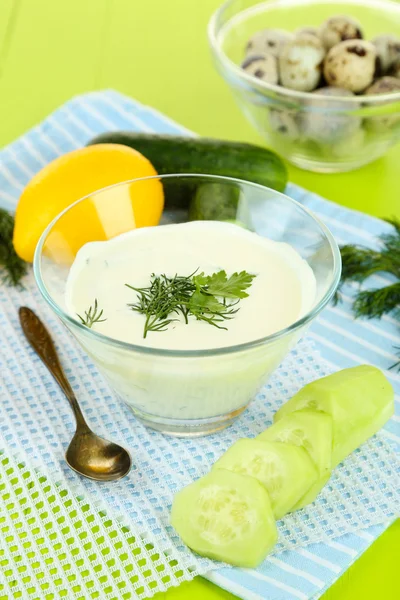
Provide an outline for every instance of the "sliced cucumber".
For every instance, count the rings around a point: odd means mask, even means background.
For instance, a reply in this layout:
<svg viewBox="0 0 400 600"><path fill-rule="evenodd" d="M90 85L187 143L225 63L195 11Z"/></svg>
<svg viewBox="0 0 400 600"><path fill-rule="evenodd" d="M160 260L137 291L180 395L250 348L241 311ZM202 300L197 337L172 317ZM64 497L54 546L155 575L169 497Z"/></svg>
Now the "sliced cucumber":
<svg viewBox="0 0 400 600"><path fill-rule="evenodd" d="M293 511L304 506L314 501L316 497L329 478L331 472L332 450L332 418L327 414L311 410L301 410L292 413L278 421L258 436L258 440L267 441L285 442L303 447L308 453L315 464L318 472L318 479L293 508Z"/></svg>
<svg viewBox="0 0 400 600"><path fill-rule="evenodd" d="M330 478L331 474L330 472L325 475L321 477L317 480L297 503L292 507L291 512L298 510L312 503L317 497L320 492L324 487Z"/></svg>
<svg viewBox="0 0 400 600"><path fill-rule="evenodd" d="M260 434L257 439L263 441L270 441L285 442L304 447L307 451L317 466L319 476L325 475L331 471L332 445L332 419L329 415L319 412L311 410L300 410L290 414L277 422Z"/></svg>
<svg viewBox="0 0 400 600"><path fill-rule="evenodd" d="M201 555L242 567L255 567L261 562L276 543L278 534L268 494L263 486L254 478L223 469L215 469L207 475L186 487L175 496L172 508L171 522L187 546Z"/></svg>
<svg viewBox="0 0 400 600"><path fill-rule="evenodd" d="M276 422L294 411L305 408L323 411L331 416L333 420L333 450L332 463L333 467L340 463L344 458L379 430L392 415L394 411L394 395L393 388L379 369L368 365L362 365L357 367L346 369L315 381L305 386L290 400L282 406L275 416Z"/></svg>
<svg viewBox="0 0 400 600"><path fill-rule="evenodd" d="M214 465L213 469L225 469L254 477L265 487L269 495L273 512L276 519L280 519L293 508L293 507L307 491L318 479L318 472L311 458L304 448L289 444L284 444L277 442L269 442L250 439L241 439L234 444Z"/></svg>

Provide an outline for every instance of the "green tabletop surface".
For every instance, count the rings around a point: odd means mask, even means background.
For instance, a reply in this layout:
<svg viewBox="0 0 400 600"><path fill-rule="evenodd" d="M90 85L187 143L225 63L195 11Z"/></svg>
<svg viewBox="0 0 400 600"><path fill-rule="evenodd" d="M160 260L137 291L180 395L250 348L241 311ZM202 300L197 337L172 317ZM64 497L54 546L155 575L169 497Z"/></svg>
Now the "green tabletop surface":
<svg viewBox="0 0 400 600"><path fill-rule="evenodd" d="M76 94L96 89L113 88L154 107L198 134L258 143L264 142L245 120L226 86L214 69L207 41L206 26L211 15L221 0L0 0L0 148L46 117L49 113ZM381 217L400 216L400 144L383 158L355 172L334 175L312 174L290 166L290 177L292 181L338 203ZM323 596L324 600L398 600L400 585L398 566L400 543L400 522L396 521L370 548ZM221 600L234 597L201 578L157 596L157 600Z"/></svg>

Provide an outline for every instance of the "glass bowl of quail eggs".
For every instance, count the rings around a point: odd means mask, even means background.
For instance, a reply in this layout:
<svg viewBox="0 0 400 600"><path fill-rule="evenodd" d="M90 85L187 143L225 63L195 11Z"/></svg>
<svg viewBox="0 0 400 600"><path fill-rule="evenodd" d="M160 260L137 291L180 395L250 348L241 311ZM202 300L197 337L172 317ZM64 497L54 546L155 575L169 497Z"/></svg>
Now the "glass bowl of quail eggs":
<svg viewBox="0 0 400 600"><path fill-rule="evenodd" d="M317 172L341 172L356 169L384 155L388 149L400 140L400 3L389 0L355 0L351 1L309 0L229 0L214 13L209 24L209 37L217 69L229 85L244 114L273 149L298 167Z"/></svg>

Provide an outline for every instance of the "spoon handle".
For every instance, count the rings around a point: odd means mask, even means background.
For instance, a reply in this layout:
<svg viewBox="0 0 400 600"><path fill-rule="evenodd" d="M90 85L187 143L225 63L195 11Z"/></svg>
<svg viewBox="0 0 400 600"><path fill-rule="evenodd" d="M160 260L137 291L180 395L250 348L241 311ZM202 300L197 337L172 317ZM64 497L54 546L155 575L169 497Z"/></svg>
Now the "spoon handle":
<svg viewBox="0 0 400 600"><path fill-rule="evenodd" d="M81 411L79 404L63 370L56 350L52 339L48 331L40 319L32 310L24 306L19 308L19 317L22 329L25 336L32 347L54 377L66 396L74 413L76 421L78 427L83 427L89 430L88 426Z"/></svg>

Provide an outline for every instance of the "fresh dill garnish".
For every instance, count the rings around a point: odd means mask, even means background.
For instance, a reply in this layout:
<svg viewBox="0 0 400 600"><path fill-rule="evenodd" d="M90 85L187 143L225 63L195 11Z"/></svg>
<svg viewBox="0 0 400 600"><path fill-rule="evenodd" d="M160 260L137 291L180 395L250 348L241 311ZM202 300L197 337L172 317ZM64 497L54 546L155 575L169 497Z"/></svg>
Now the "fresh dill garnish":
<svg viewBox="0 0 400 600"><path fill-rule="evenodd" d="M103 315L103 308L99 312L97 300L95 298L93 307L92 304L86 312L85 310L85 319L77 313L77 317L78 316L82 324L90 328L94 325L92 324L103 322L107 320L106 318L101 318Z"/></svg>
<svg viewBox="0 0 400 600"><path fill-rule="evenodd" d="M335 305L340 299L340 290L344 283L349 282L363 283L369 276L381 272L389 273L394 277L394 281L389 285L379 288L358 290L353 305L353 309L356 317L379 318L386 314L392 313L396 318L400 318L400 219L389 219L386 221L393 226L394 230L379 236L380 247L376 250L360 245L346 245L341 247L342 265L342 271L341 282L335 297ZM400 362L391 366L400 368Z"/></svg>
<svg viewBox="0 0 400 600"><path fill-rule="evenodd" d="M27 264L16 253L12 244L14 225L14 219L8 212L3 209L0 209L0 266L1 276L3 283L14 286L20 285L21 280L27 271Z"/></svg>
<svg viewBox="0 0 400 600"><path fill-rule="evenodd" d="M400 307L400 281L381 288L365 290L359 292L353 305L356 316L365 316L368 318L380 318L385 314L398 310Z"/></svg>
<svg viewBox="0 0 400 600"><path fill-rule="evenodd" d="M185 323L188 324L190 315L209 324L221 329L226 329L221 323L232 318L240 308L235 308L240 299L249 296L245 290L250 287L255 276L244 271L234 274L228 278L225 271L221 270L207 277L203 272L196 275L197 271L188 276L180 276L168 277L164 274L160 275L152 274L149 287L138 288L128 284L124 284L137 293L137 302L127 305L134 311L142 314L146 317L144 326L143 337L147 337L148 332L165 331L170 324L178 320L179 315L183 316Z"/></svg>

